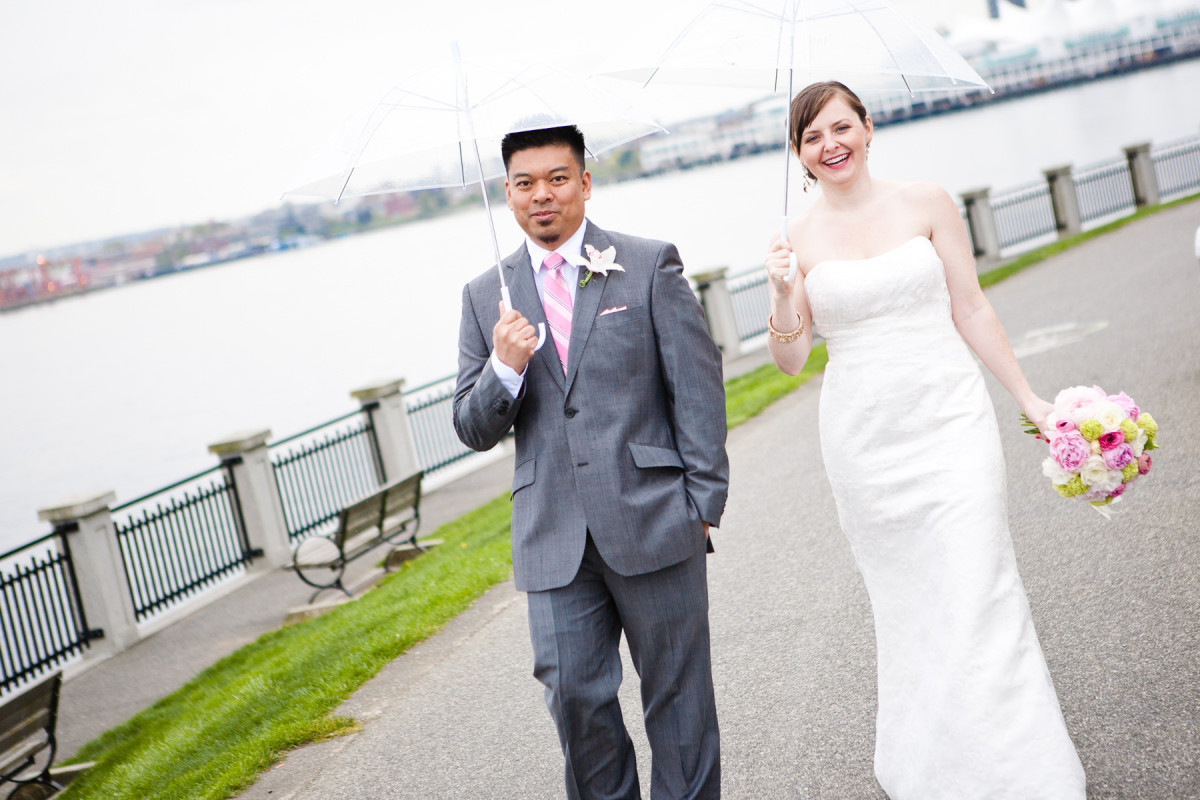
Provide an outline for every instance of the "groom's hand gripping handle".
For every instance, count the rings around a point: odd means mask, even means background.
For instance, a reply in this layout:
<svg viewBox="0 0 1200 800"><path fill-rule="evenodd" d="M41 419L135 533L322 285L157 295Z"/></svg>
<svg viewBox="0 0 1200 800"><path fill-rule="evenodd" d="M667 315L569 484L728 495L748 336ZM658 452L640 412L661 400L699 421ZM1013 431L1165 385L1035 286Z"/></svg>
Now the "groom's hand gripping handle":
<svg viewBox="0 0 1200 800"><path fill-rule="evenodd" d="M538 338L536 329L516 310L506 310L502 301L499 305L500 317L493 329L493 346L497 356L501 362L518 373L523 373L536 349Z"/></svg>

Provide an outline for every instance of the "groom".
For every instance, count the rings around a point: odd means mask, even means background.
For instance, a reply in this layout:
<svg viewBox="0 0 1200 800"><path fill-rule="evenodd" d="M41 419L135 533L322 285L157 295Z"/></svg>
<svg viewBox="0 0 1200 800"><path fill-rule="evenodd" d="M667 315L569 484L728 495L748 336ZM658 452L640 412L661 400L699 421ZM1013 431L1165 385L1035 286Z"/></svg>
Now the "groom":
<svg viewBox="0 0 1200 800"><path fill-rule="evenodd" d="M568 798L640 798L634 751L616 698L622 669L617 647L623 631L641 684L644 719L652 754L652 794L655 800L720 797L719 737L711 674L705 554L709 527L719 524L727 493L726 420L720 358L673 245L602 230L584 218L591 187L582 134L572 126L508 134L502 143L507 203L527 239L502 265L514 309L500 313L500 281L493 267L464 289L453 422L461 440L474 449L486 451L515 429L516 459L512 492L512 552L516 586L527 593L535 675L542 683L563 751ZM536 351L536 323L549 323L545 346Z"/></svg>

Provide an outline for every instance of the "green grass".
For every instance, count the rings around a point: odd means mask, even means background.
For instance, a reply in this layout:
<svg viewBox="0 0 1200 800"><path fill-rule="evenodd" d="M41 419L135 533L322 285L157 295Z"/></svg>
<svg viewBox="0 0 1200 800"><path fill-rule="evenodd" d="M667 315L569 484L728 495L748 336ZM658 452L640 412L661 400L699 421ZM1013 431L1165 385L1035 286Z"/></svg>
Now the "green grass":
<svg viewBox="0 0 1200 800"><path fill-rule="evenodd" d="M271 632L206 669L184 687L83 747L71 760L99 762L69 785L63 800L134 798L141 800L213 800L230 797L252 784L260 773L297 746L358 730L355 720L331 715L339 704L395 657L441 628L489 588L511 574L510 525L511 507L505 494L433 533L445 542L430 553L408 562L369 592L319 618ZM756 415L824 369L828 358L823 342L817 342L800 376L785 376L771 363L726 383L727 418L731 429ZM1194 195L1041 248L981 276L982 285L991 285L1072 246L1169 207L1200 198Z"/></svg>
<svg viewBox="0 0 1200 800"><path fill-rule="evenodd" d="M828 360L825 343L819 340L813 347L808 359L799 375L791 376L780 371L773 363L764 365L744 375L730 380L726 385L726 405L728 425L731 429L755 416L777 400L791 392L823 370Z"/></svg>
<svg viewBox="0 0 1200 800"><path fill-rule="evenodd" d="M490 587L511 573L509 530L511 507L505 495L441 528L435 534L445 542L427 554L406 563L369 592L319 618L277 630L216 663L179 690L83 747L72 760L99 762L70 785L63 799L98 798L179 799L196 800L226 798L253 783L258 773L280 759L289 748L356 729L353 720L331 716L331 712L358 687L406 649L435 632Z"/></svg>

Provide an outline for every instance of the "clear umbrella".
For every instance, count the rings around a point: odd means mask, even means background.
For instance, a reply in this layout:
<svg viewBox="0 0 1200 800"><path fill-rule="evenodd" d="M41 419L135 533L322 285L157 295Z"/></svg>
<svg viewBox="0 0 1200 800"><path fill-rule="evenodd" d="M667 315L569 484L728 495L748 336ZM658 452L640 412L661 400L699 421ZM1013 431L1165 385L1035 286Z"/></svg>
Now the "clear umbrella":
<svg viewBox="0 0 1200 800"><path fill-rule="evenodd" d="M805 84L818 80L839 79L862 90L902 89L910 93L978 88L988 86L975 70L934 31L886 0L711 0L679 31L665 48L651 49L658 57L629 53L610 60L601 74L639 81L645 86L652 82L717 86L744 86L774 93L785 89L790 100L797 77ZM785 147L783 235L786 240L788 172L791 160Z"/></svg>
<svg viewBox="0 0 1200 800"><path fill-rule="evenodd" d="M338 202L341 198L434 188L479 186L486 207L505 308L511 308L485 181L504 175L498 144L506 133L567 125L579 125L587 142L590 157L662 129L623 100L587 78L541 62L492 60L485 64L463 59L457 43L452 43L450 63L428 66L413 73L387 91L383 98L342 123L330 140L304 165L284 195L315 197ZM539 346L544 340L544 330L539 326Z"/></svg>

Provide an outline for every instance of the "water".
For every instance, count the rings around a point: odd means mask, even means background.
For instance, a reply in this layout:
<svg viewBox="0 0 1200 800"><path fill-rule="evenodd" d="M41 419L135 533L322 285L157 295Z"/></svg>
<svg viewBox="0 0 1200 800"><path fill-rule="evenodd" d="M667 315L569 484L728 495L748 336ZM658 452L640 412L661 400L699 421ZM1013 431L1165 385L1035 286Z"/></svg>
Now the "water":
<svg viewBox="0 0 1200 800"><path fill-rule="evenodd" d="M0 420L0 552L44 533L35 511L77 492L112 489L124 501L216 464L205 447L237 430L268 427L280 438L354 409L348 391L378 379L405 377L410 387L454 373L462 285L491 261L491 245L483 209L316 246L144 282L0 315ZM1002 190L1040 179L1043 168L1069 163L1084 166L1120 156L1120 147L1142 141L1166 142L1200 132L1200 62L1194 61L983 108L880 129L872 145L871 168L876 177L934 181L955 193L984 185ZM690 273L725 265L737 271L754 266L779 222L783 192L783 154L771 153L701 169L595 189L588 216L608 228L677 242ZM522 236L504 207L494 210L502 253L518 247ZM793 214L808 200L794 179L789 198Z"/></svg>

